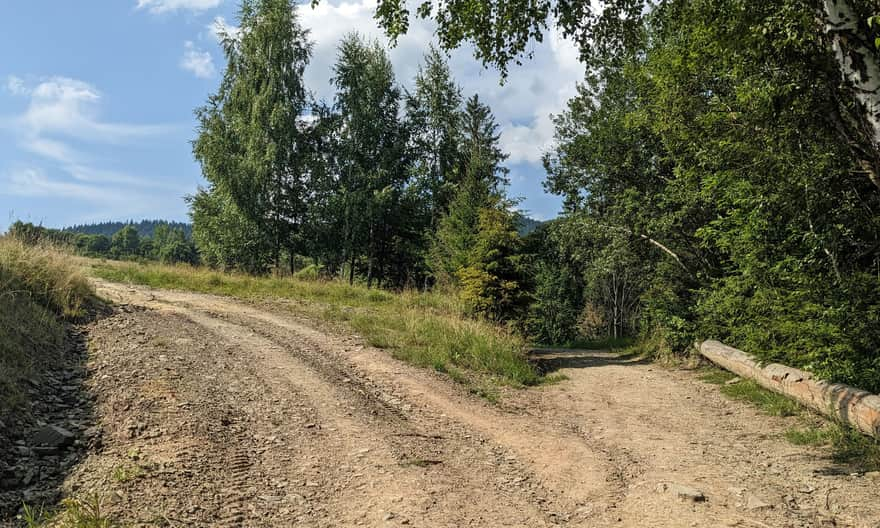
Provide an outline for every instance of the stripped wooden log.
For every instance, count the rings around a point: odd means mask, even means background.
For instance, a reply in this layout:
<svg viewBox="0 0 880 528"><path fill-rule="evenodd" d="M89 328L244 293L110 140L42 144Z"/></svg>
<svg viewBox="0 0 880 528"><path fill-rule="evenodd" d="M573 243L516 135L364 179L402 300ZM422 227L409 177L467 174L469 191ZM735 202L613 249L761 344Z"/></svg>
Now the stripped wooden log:
<svg viewBox="0 0 880 528"><path fill-rule="evenodd" d="M780 364L772 363L762 367L756 360L744 352L712 340L706 340L698 346L700 353L714 363L742 377L754 380L763 387L790 397L802 404L832 418L837 419L875 438L880 438L880 396L842 384L828 382L816 379L809 373Z"/></svg>

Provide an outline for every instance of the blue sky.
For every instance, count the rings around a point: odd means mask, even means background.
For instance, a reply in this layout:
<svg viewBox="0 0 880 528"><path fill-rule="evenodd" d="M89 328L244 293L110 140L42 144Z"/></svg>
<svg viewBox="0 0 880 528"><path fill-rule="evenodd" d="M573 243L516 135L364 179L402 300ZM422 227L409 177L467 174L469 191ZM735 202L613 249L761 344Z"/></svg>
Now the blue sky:
<svg viewBox="0 0 880 528"><path fill-rule="evenodd" d="M31 0L24 2L4 2L0 10L0 186L0 233L16 218L54 227L94 221L151 218L187 220L187 209L183 197L204 183L189 147L195 133L193 111L217 88L224 61L214 31L218 24L234 27L238 0L113 0L78 2ZM551 34L547 42L537 47L534 60L512 70L508 81L500 86L498 73L482 69L466 48L453 53L449 62L465 96L477 92L492 108L501 127L503 147L510 153L511 195L525 198L520 207L541 219L553 218L559 210L560 199L543 193L540 154L552 141L551 113L560 112L582 74L573 45ZM306 74L308 87L320 98L331 99L330 72L339 38L352 30L382 38L372 18L375 0L333 1L300 8L303 24L311 29L315 55ZM409 86L433 34L430 24L418 21L390 53L400 84Z"/></svg>

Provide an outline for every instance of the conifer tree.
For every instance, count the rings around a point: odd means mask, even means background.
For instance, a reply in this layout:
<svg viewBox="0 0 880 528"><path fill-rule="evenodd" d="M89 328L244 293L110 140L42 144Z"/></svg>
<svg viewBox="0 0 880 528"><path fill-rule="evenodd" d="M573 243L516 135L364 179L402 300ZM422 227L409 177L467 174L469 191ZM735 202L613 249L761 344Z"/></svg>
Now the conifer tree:
<svg viewBox="0 0 880 528"><path fill-rule="evenodd" d="M458 270L471 264L469 258L479 231L480 212L487 208L498 207L503 200L508 171L502 164L507 157L500 148L498 128L490 109L479 101L479 97L475 95L468 100L460 121L464 125L462 138L463 154L458 172L464 176L457 187L447 214L440 220L436 235L433 240L430 256L432 270L440 282L450 282L454 279Z"/></svg>

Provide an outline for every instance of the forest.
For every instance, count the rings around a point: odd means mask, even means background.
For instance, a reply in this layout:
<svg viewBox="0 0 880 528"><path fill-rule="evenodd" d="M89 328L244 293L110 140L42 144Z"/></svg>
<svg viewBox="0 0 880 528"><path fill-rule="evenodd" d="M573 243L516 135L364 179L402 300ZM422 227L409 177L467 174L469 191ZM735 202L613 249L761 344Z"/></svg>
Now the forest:
<svg viewBox="0 0 880 528"><path fill-rule="evenodd" d="M153 238L158 228L165 226L172 230L177 230L182 231L184 238L191 238L192 227L190 223L182 222L154 219L152 220L143 220L139 221L129 220L124 222L120 221L115 222L111 221L81 224L77 224L61 229L65 231L90 235L103 235L110 238L127 225L131 225L137 232L140 237Z"/></svg>
<svg viewBox="0 0 880 528"><path fill-rule="evenodd" d="M53 246L84 256L95 258L107 258L119 260L139 260L156 261L168 264L184 263L189 264L199 264L198 250L186 233L191 229L188 224L177 222L169 222L158 220L145 220L137 223L110 222L78 225L62 229L54 229L19 221L14 222L10 227L7 234L17 240L32 246L46 245Z"/></svg>
<svg viewBox="0 0 880 528"><path fill-rule="evenodd" d="M332 102L313 101L303 76L312 44L287 0L243 2L240 34L224 36L227 66L218 90L197 113L201 127L193 148L210 186L191 198L194 237L206 264L257 273L297 264L303 256L324 275L389 288L453 288L470 315L506 323L542 342L562 343L585 338L633 336L664 353L683 353L697 338L719 338L761 357L804 367L822 376L876 390L880 387L880 191L877 145L865 99L840 68L841 33L829 28L818 3L731 1L662 2L644 10L641 2L612 2L586 19L592 38L577 32L576 5L538 3L548 9L505 21L490 16L504 9L503 3L477 2L488 14L428 4L417 14L435 18L442 47L451 48L472 36L479 58L506 71L532 38L540 40L548 15L580 45L588 73L566 110L555 117L556 142L544 157L547 190L565 198L563 215L523 239L516 232L512 201L505 195L505 153L499 149L499 127L477 94L461 94L440 49L429 49L411 92L400 89L384 47L351 34L340 43L331 78L337 92ZM852 11L854 30L866 44L853 51L877 62L871 5L840 4ZM404 32L407 13L394 1L381 2L376 15L392 35ZM481 22L497 22L496 38Z"/></svg>
<svg viewBox="0 0 880 528"><path fill-rule="evenodd" d="M317 101L303 81L313 44L298 18L299 7L288 0L243 0L236 32L222 35L226 64L217 90L196 112L199 127L192 148L208 185L189 197L193 242L174 229L133 244L117 233L112 240L83 238L77 244L98 244L103 252L178 262L199 262L218 269L256 275L297 273L389 290L436 290L455 294L465 315L501 325L538 343L562 344L605 339L630 340L656 355L686 355L696 340L718 339L758 357L804 368L821 377L880 391L880 58L877 7L870 2L709 0L646 2L615 0L591 7L577 3L535 2L532 8L486 0L465 5L425 2L413 14L398 0L380 0L375 17L392 39L406 32L411 15L435 21L437 45L429 47L410 91L401 87L384 45L352 33L338 43L336 63L328 73L336 93L331 101ZM500 127L479 95L462 93L447 62L446 51L468 43L485 65L505 73L539 44L551 27L577 43L587 73L564 111L554 116L555 140L544 156L545 188L565 200L561 215L523 235L525 224L507 190L507 156L500 147Z"/></svg>
<svg viewBox="0 0 880 528"><path fill-rule="evenodd" d="M680 354L697 339L718 338L767 360L777 360L871 390L880 390L880 151L869 81L878 83L875 9L870 3L724 0L647 3L619 0L594 11L580 4L537 2L535 11L484 0L467 6L424 3L416 15L436 20L440 47L450 49L471 41L479 58L505 72L509 64L527 57L527 43L541 40L548 21L578 43L588 72L566 110L555 117L556 141L545 157L547 190L564 197L564 214L524 238L517 235L513 201L505 195L507 154L499 149L499 127L478 94L461 94L440 48L428 49L411 92L400 89L385 48L354 34L341 41L331 79L337 93L331 102L313 101L303 79L312 43L287 0L247 0L242 3L239 34L224 36L227 67L217 92L197 112L200 128L193 150L210 185L191 198L194 237L206 264L256 273L296 265L303 256L324 275L387 288L451 288L470 315L504 323L540 342L561 343L590 338L635 337L659 353ZM376 16L392 37L406 31L409 13L399 1L381 0Z"/></svg>

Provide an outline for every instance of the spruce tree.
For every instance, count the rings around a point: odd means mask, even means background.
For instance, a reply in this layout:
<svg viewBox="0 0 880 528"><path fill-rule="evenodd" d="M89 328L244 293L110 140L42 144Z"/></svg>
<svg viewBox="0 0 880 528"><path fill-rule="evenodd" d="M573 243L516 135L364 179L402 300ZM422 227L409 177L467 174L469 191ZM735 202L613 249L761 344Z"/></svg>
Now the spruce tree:
<svg viewBox="0 0 880 528"><path fill-rule="evenodd" d="M504 200L504 187L507 183L507 170L502 164L508 156L500 149L498 127L489 107L480 103L478 96L474 95L468 100L460 121L463 125L462 154L458 171L464 177L457 186L447 214L440 220L430 253L431 268L439 282L444 283L454 281L458 270L471 264L469 258L479 232L480 211L488 208L499 207Z"/></svg>

